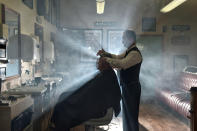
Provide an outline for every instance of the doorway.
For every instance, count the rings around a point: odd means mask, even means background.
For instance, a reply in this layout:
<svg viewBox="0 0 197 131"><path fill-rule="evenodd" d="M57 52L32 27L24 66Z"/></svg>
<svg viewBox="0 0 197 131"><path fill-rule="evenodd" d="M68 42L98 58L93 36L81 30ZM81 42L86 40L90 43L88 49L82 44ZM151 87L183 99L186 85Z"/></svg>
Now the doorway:
<svg viewBox="0 0 197 131"><path fill-rule="evenodd" d="M163 36L161 35L141 35L143 36L138 36L137 41L137 45L142 54L143 58L143 61L140 74L140 80L142 88L142 100L148 100L153 98L154 96L154 89L157 88L157 80L158 76L162 73L162 62L163 44Z"/></svg>

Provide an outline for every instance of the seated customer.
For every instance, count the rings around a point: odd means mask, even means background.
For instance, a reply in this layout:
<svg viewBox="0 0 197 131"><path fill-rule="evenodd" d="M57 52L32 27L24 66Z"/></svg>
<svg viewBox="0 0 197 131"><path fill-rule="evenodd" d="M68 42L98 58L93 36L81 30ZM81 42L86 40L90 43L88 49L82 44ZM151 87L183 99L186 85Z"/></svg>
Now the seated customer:
<svg viewBox="0 0 197 131"><path fill-rule="evenodd" d="M104 116L108 108L113 107L116 116L119 114L120 110L120 103L121 95L119 85L115 73L108 63L106 62L101 58L100 58L97 63L97 67L100 71L100 73L90 80L85 84L81 87L72 93L71 94L71 95L67 96L67 95L68 93L67 92L63 93L60 97L60 101L55 107L52 117L52 122L54 123L56 131L69 131L69 129L86 121L93 118L99 118ZM66 98L63 96L66 96Z"/></svg>

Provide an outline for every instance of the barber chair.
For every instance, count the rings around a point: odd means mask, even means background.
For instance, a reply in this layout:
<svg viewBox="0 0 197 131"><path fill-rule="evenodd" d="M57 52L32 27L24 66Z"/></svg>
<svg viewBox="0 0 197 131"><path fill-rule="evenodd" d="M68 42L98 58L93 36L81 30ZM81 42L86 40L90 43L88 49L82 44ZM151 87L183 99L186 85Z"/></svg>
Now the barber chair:
<svg viewBox="0 0 197 131"><path fill-rule="evenodd" d="M105 116L100 118L94 119L92 119L84 123L85 127L86 127L86 131L96 131L96 129L99 125L100 126L108 125L111 121L112 120L114 111L112 107L108 109ZM97 66L100 71L104 70L108 68L111 68L106 62L101 59L103 58L100 58L97 64Z"/></svg>
<svg viewBox="0 0 197 131"><path fill-rule="evenodd" d="M120 104L121 94L119 85L115 73L109 65L104 61L103 61L99 63L99 68L101 71L100 73L76 90L72 91L69 93L68 91L63 93L62 94L59 99L59 102L55 107L52 117L52 122L55 124L56 130L61 131L68 129L67 130L71 128L81 124L93 127L109 124L112 119L113 115L113 110L114 110L116 117L120 111ZM97 118L95 119L90 119L92 118Z"/></svg>
<svg viewBox="0 0 197 131"><path fill-rule="evenodd" d="M109 108L107 111L105 116L97 119L92 119L84 123L85 127L86 127L86 131L96 131L96 128L99 126L108 125L111 121L113 117L113 108Z"/></svg>
<svg viewBox="0 0 197 131"><path fill-rule="evenodd" d="M195 112L197 108L197 67L189 66L185 68L179 75L170 77L169 76L162 79L163 81L159 83L172 83L173 80L173 84L165 84L156 88L156 93L159 99L175 111L177 112L188 120L190 119L191 123L190 122L191 130L192 131L196 131L197 129L197 113ZM170 80L165 80L165 79L169 79Z"/></svg>

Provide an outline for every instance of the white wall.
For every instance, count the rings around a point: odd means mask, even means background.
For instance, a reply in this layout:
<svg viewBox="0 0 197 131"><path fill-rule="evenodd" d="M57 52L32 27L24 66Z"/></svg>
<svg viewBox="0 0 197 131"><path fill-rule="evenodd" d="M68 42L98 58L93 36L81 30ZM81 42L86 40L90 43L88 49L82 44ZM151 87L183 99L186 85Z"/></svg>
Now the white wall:
<svg viewBox="0 0 197 131"><path fill-rule="evenodd" d="M96 14L96 2L88 0L79 1L75 0L61 0L61 26L64 27L90 28L104 28L104 44L107 44L107 36L106 29L123 29L128 27L132 27L138 35L163 35L163 64L164 70L167 69L170 71L173 71L173 59L174 55L189 55L189 65L197 65L197 58L196 60L197 52L196 53L197 44L196 43L197 39L195 35L197 32L197 18L195 14L197 2L195 0L191 0L185 3L181 6L171 12L163 15L160 11L161 7L163 7L161 1L155 0L148 0L144 1L140 0L106 0L105 12L101 15ZM172 25L191 25L191 30L183 33L191 37L191 41L190 45L184 45L180 46L171 44L171 37L177 34L171 30ZM142 32L142 17L156 17L157 23L156 28L157 26L157 32ZM110 21L118 23L116 27L95 27L93 23L97 21ZM163 33L162 29L163 25L167 27L167 32Z"/></svg>

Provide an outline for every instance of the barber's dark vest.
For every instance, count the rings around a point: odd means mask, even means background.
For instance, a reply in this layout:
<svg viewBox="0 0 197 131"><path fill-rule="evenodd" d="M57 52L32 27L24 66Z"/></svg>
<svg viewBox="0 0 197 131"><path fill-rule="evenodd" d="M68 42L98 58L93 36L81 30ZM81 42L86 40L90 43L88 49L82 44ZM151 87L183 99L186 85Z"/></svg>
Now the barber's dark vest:
<svg viewBox="0 0 197 131"><path fill-rule="evenodd" d="M134 84L139 82L139 77L140 69L142 61L141 62L135 65L130 67L130 68L124 70L123 68L120 72L120 80L121 84L131 84L129 83L133 84L132 83ZM142 56L138 48L136 47L135 47L127 51L126 52L126 53L124 57L126 57L130 52L135 51L139 52L141 56L142 58Z"/></svg>

